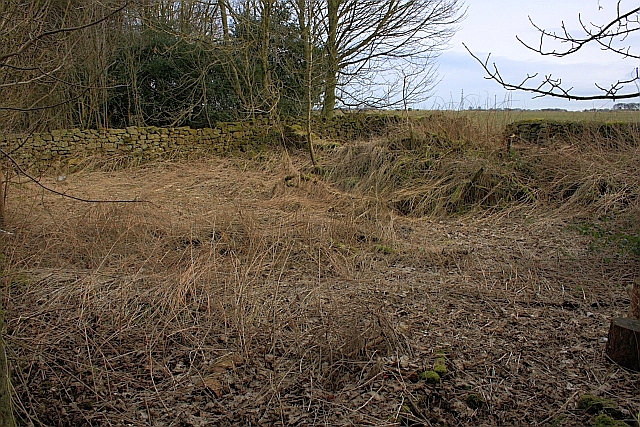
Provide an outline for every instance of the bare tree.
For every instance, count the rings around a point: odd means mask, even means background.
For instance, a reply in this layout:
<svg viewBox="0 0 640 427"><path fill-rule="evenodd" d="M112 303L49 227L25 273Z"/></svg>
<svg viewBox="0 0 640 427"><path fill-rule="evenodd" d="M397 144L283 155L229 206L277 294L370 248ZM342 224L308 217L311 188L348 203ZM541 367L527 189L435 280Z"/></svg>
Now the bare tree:
<svg viewBox="0 0 640 427"><path fill-rule="evenodd" d="M97 125L104 125L104 108L86 105L90 100L103 106L106 102L104 86L104 67L108 66L105 54L108 44L107 39L109 32L104 25L125 8L124 1L116 0L109 1L105 4L66 2L48 0L27 2L10 0L0 3L0 34L3 42L0 47L0 130L6 132L17 129L22 132L45 127L62 127L88 120L98 121Z"/></svg>
<svg viewBox="0 0 640 427"><path fill-rule="evenodd" d="M523 41L516 36L518 40L526 48L544 56L561 57L572 55L590 45L596 45L602 50L614 53L621 58L640 59L640 54L633 49L638 47L627 43L628 38L640 29L640 6L626 11L621 10L621 1L618 1L614 18L603 24L585 23L581 15L578 15L582 33L578 35L569 31L563 21L560 32L549 31L537 25L529 18L531 23L539 33L540 37L539 43L534 46ZM519 83L508 82L504 79L495 63L489 63L490 55L484 60L473 54L471 50L465 45L465 47L472 57L478 61L487 74L485 78L495 81L508 90L520 90L533 93L537 97L548 96L573 100L616 100L634 98L640 96L639 86L640 78L638 67L634 67L630 77L620 79L607 85L595 83L595 93L590 95L577 95L572 93L573 87L569 87L564 84L561 78L555 78L550 74L540 78L537 73L527 76ZM545 48L548 42L567 47L563 49Z"/></svg>
<svg viewBox="0 0 640 427"><path fill-rule="evenodd" d="M324 117L331 117L337 102L352 106L372 104L372 98L363 100L361 88L375 85L376 75L402 66L402 62L420 68L430 75L434 70L431 65L434 58L455 33L456 27L463 17L462 0L326 0L326 43L326 70L323 113ZM433 78L422 78L421 90L433 83ZM406 79L403 84L389 85L397 88L399 93L406 84ZM367 81L366 86L358 85L358 79ZM378 101L391 98L387 96L377 97Z"/></svg>
<svg viewBox="0 0 640 427"><path fill-rule="evenodd" d="M300 86L303 90L302 99L303 97L306 142L313 166L317 168L317 161L314 147L312 130L313 122L312 117L314 108L319 97L319 92L317 88L322 86L322 58L319 51L322 37L322 26L324 19L322 0L292 0L291 5L297 17L297 23L299 34L302 44L302 54L300 58L293 56L290 60L292 64L290 68L292 75L299 74ZM303 70L297 70L299 61L303 63Z"/></svg>
<svg viewBox="0 0 640 427"><path fill-rule="evenodd" d="M90 7L78 7L69 2L42 1L34 2L23 2L11 0L0 3L0 33L3 41L0 45L0 125L0 132L9 133L13 131L30 132L54 124L62 123L67 124L72 123L73 119L65 120L65 116L73 115L70 111L74 110L76 121L82 121L84 117L101 114L100 108L86 107L84 96L101 98L96 104L104 103L103 70L87 68L77 76L77 62L105 63L101 51L105 41L100 36L101 31L94 31L87 37L88 33L123 10L126 4ZM0 151L0 227L5 222L5 201L9 170L6 166L10 153ZM82 49L77 48L83 42L88 44ZM72 104L73 108L65 108Z"/></svg>

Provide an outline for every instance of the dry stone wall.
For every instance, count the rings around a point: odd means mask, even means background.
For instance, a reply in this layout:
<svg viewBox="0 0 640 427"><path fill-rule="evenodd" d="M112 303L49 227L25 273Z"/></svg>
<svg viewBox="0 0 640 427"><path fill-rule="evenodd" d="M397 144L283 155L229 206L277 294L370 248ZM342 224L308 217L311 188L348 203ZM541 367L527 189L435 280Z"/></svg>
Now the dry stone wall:
<svg viewBox="0 0 640 427"><path fill-rule="evenodd" d="M637 144L637 140L639 132L639 128L637 124L624 122L609 122L605 123L595 122L582 122L560 121L541 119L530 119L515 122L508 124L505 130L507 137L520 142L536 144L552 141L569 141L583 138L588 141L592 141L597 138L609 141L624 141L627 143Z"/></svg>
<svg viewBox="0 0 640 427"><path fill-rule="evenodd" d="M277 125L270 124L267 119L257 119L251 121L220 123L214 128L192 129L188 127L165 128L151 127L129 127L122 129L83 130L79 129L62 130L26 135L0 135L0 147L26 166L46 166L62 161L73 161L95 155L121 155L142 161L155 158L201 152L220 154L264 145L285 143L302 147L305 141L304 127L294 119L288 119ZM509 124L505 129L507 140L531 143L542 143L552 140L563 140L597 136L606 141L621 141L638 144L640 132L637 124L617 123L605 123L559 122L547 120L526 120ZM317 120L313 126L314 134L326 139L348 141L383 135L403 121L399 116L367 113L347 113L327 121Z"/></svg>
<svg viewBox="0 0 640 427"><path fill-rule="evenodd" d="M302 126L293 119L286 120L278 125L271 125L265 118L251 121L220 123L214 128L193 129L188 127L165 128L151 127L128 127L124 129L86 129L54 130L49 132L26 135L0 135L0 147L26 166L46 166L62 161L69 161L94 155L123 155L142 160L200 152L222 154L249 147L272 143L284 143L301 146L305 144L305 133ZM314 125L314 133L324 138L346 141L382 134L389 124L397 123L399 118L387 115L363 114L346 114L325 122L318 120Z"/></svg>
<svg viewBox="0 0 640 427"><path fill-rule="evenodd" d="M129 127L122 129L83 130L79 129L61 130L54 130L50 132L27 135L0 135L0 146L4 151L12 152L14 157L28 164L42 164L74 157L84 157L97 154L115 155L120 154L148 159L173 154L187 153L196 150L201 150L213 153L224 153L240 147L249 141L258 139L265 131L266 127L247 122L248 123L221 123L215 128L193 129L186 127L169 128L147 127Z"/></svg>

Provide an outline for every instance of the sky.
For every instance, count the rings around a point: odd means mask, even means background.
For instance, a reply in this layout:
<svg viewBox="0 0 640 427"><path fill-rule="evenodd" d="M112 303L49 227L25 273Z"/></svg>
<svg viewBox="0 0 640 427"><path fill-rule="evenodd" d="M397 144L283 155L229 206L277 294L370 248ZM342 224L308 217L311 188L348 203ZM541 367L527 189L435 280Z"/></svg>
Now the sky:
<svg viewBox="0 0 640 427"><path fill-rule="evenodd" d="M595 82L607 86L619 79L629 78L640 61L629 58L624 59L610 52L603 52L596 45L564 58L543 57L527 49L516 39L516 35L533 46L538 46L540 35L531 24L529 18L539 26L548 30L560 30L562 21L575 36L585 34L580 31L579 14L583 21L604 24L616 15L617 0L541 0L521 2L512 0L466 0L467 14L458 31L451 41L449 49L445 50L437 60L440 81L434 90L433 97L420 104L417 108L458 108L464 95L463 108L474 107L502 107L536 109L545 108L564 108L570 110L580 110L594 108L612 108L613 101L570 101L548 97L533 99L533 94L517 91L506 91L497 83L484 79L484 71L465 49L463 43L477 56L484 59L491 53L490 64L495 62L505 80L516 83L522 81L528 74L551 75L555 78L561 78L565 86L574 88L572 93L585 95L596 93ZM640 35L634 35L617 45L637 47L636 54L640 53ZM632 0L620 0L621 11L627 11L638 6L637 2ZM640 102L639 98L618 102Z"/></svg>

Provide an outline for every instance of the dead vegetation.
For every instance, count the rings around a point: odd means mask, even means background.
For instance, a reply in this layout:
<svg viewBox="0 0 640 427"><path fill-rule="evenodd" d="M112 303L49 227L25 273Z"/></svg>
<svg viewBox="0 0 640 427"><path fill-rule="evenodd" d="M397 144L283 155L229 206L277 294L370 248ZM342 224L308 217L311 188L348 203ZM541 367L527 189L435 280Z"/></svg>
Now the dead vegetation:
<svg viewBox="0 0 640 427"><path fill-rule="evenodd" d="M328 176L338 187L386 205L402 214L418 217L468 213L473 211L496 212L520 204L566 209L603 215L625 212L637 205L639 194L640 167L637 161L640 143L638 134L629 140L628 135L612 135L608 139L599 134L580 134L564 140L530 144L521 143L507 146L508 137L491 126L462 116L433 115L389 132L392 136L386 139L348 144L339 149L337 155L331 157Z"/></svg>
<svg viewBox="0 0 640 427"><path fill-rule="evenodd" d="M553 145L516 146L507 154L502 135L463 117L428 121L389 133L394 137L321 148L324 176L314 175L301 154L279 152L240 157L179 160L127 167L92 166L58 180L58 174L49 174L43 182L61 190L93 198L138 197L149 202L132 205L81 204L42 192L31 184L14 179L8 193L8 234L2 234L3 305L6 309L8 355L12 368L16 413L23 425L49 426L360 425L589 425L602 413L632 425L640 408L638 375L622 370L604 359L604 347L610 317L626 314L629 304L627 288L637 281L640 267L632 242L638 235L638 144L631 142L608 148L582 140ZM586 394L608 399L607 411L588 411L579 405ZM626 236L629 246L608 237Z"/></svg>

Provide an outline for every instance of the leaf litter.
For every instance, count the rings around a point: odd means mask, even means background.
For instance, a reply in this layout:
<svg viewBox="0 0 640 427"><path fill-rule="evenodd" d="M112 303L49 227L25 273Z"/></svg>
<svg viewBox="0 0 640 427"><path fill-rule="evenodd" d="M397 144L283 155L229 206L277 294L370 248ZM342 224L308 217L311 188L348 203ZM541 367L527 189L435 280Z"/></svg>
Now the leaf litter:
<svg viewBox="0 0 640 427"><path fill-rule="evenodd" d="M495 215L415 219L387 210L364 209L348 196L321 181L301 180L286 186L278 168L257 168L232 159L207 159L194 162L177 161L115 171L81 171L54 185L92 197L135 196L153 203L127 206L79 205L24 185L10 192L9 206L21 206L9 223L17 224L14 235L3 235L5 272L3 292L16 412L23 425L41 426L384 425L587 425L595 417L577 406L583 395L597 395L616 403L617 417L630 423L640 409L639 377L607 361L604 351L610 318L625 315L629 304L627 288L637 279L640 268L637 258L621 256L610 248L594 252L588 237L580 235L573 226L578 217L530 207L508 210Z"/></svg>

